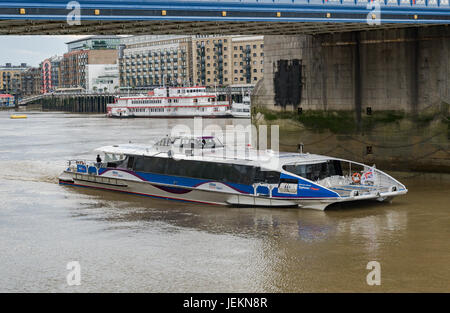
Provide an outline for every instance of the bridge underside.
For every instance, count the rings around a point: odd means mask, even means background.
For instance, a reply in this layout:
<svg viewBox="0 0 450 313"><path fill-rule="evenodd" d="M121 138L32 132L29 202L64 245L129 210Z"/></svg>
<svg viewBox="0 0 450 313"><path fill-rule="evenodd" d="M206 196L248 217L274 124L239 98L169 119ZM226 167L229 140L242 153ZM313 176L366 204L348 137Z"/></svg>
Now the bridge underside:
<svg viewBox="0 0 450 313"><path fill-rule="evenodd" d="M68 25L65 21L43 20L0 20L0 35L51 35L86 34L113 34L117 35L138 34L235 34L281 35L311 34L310 35L348 32L415 27L427 27L428 25L421 24L395 23L383 23L379 25L371 25L364 23L350 23L298 22L231 22L223 21L219 22L215 21L159 21L82 21L80 25Z"/></svg>

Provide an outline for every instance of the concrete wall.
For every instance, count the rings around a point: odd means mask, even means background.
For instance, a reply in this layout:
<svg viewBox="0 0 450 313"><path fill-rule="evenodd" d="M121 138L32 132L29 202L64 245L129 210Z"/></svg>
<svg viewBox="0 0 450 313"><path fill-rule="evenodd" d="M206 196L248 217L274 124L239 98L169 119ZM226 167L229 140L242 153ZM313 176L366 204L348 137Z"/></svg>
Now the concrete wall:
<svg viewBox="0 0 450 313"><path fill-rule="evenodd" d="M407 112L416 112L442 101L450 103L450 26L445 26L377 31L371 31L312 36L308 35L294 36L265 36L264 80L254 97L254 104L274 110L296 110L299 105L304 109L321 110L360 110L370 106L375 110L401 110ZM300 59L302 63L301 91L303 96L299 104L283 107L275 105L274 78L276 74L278 60Z"/></svg>
<svg viewBox="0 0 450 313"><path fill-rule="evenodd" d="M264 79L258 83L252 97L253 121L256 125L275 124L280 126L280 149L294 151L298 143L304 142L306 151L346 158L371 164L376 163L380 168L393 170L450 172L450 125L449 121L450 85L450 26L434 26L418 28L378 31L359 32L314 36L265 36L265 50ZM295 60L301 61L301 77L297 86L301 91L301 99L297 104L283 106L277 105L276 86L280 85L291 90L289 75L281 76L282 83L274 81L280 60ZM372 114L367 114L366 107L371 107ZM297 108L302 108L302 114L297 113Z"/></svg>
<svg viewBox="0 0 450 313"><path fill-rule="evenodd" d="M94 91L94 87L98 91L103 92L106 87L108 93L114 93L119 86L119 66L116 64L87 64L86 67L86 91Z"/></svg>

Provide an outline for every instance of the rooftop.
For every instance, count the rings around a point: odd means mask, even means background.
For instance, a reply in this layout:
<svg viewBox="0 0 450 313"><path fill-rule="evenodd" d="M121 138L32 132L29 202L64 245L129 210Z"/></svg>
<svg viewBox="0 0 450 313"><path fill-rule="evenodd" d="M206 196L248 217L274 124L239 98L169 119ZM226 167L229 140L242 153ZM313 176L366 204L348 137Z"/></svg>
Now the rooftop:
<svg viewBox="0 0 450 313"><path fill-rule="evenodd" d="M85 37L75 40L68 42L66 42L66 44L70 44L74 43L79 42L90 40L103 39L119 39L122 37L115 35L93 35L95 36L91 36Z"/></svg>
<svg viewBox="0 0 450 313"><path fill-rule="evenodd" d="M319 162L335 158L331 157L306 153L295 153L279 152L268 150L258 150L251 148L237 149L233 147L228 148L204 149L196 148L193 155L186 154L185 150L170 146L163 150L154 145L126 144L100 147L95 151L113 154L150 156L155 156L164 158L171 157L178 159L192 160L210 162L218 162L259 166L271 169L280 169L282 165L289 164L300 163ZM171 156L169 156L168 150L172 151Z"/></svg>

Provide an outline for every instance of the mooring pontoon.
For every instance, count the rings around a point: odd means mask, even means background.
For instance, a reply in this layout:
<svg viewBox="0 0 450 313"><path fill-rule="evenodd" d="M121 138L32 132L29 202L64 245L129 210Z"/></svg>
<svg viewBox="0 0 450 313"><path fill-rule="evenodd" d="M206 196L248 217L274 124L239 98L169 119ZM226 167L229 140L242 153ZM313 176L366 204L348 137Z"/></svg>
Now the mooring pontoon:
<svg viewBox="0 0 450 313"><path fill-rule="evenodd" d="M323 210L332 203L362 200L388 201L396 196L408 193L406 187L394 178L372 166L337 158L306 153L280 153L267 150L262 151L249 148L239 149L228 149L215 137L192 137L182 136L173 138L165 137L153 145L139 145L131 144L106 146L96 150L104 154L104 162L89 162L82 160L73 160L68 162L68 166L58 179L61 184L110 190L159 198L219 205L277 207L299 207Z"/></svg>

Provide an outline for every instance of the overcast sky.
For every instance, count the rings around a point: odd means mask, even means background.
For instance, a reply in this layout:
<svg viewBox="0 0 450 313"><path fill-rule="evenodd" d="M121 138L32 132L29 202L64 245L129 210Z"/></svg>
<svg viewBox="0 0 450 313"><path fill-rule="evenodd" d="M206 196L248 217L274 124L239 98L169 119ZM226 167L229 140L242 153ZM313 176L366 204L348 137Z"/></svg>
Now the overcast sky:
<svg viewBox="0 0 450 313"><path fill-rule="evenodd" d="M66 42L87 36L0 36L0 65L4 65L6 63L11 63L14 65L18 65L21 63L26 63L33 66L37 66L46 58L56 55L61 55L67 51L67 47Z"/></svg>

